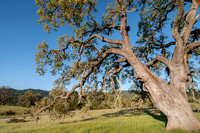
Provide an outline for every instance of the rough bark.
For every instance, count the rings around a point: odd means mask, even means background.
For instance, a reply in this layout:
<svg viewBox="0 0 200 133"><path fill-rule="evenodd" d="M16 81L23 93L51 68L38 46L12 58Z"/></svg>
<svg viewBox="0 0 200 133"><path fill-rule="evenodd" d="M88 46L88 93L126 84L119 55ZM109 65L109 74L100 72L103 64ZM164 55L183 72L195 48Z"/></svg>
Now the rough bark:
<svg viewBox="0 0 200 133"><path fill-rule="evenodd" d="M159 79L155 78L151 78L148 82L145 83L145 86L150 89L148 89L152 97L157 108L161 111L167 116L168 120L166 128L167 130L178 129L178 128L186 130L199 130L200 128L200 124L198 120L194 114L188 102L187 98L179 91L178 91L174 88L163 81Z"/></svg>

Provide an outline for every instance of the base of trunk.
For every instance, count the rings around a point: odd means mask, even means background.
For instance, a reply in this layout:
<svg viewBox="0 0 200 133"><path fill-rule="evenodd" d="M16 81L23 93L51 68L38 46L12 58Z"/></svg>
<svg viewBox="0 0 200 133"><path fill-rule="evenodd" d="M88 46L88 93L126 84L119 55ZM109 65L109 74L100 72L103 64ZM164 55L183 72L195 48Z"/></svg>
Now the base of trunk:
<svg viewBox="0 0 200 133"><path fill-rule="evenodd" d="M181 129L189 131L196 130L200 130L200 125L199 121L195 118L191 120L187 119L189 118L181 118L184 116L180 117L168 118L168 121L166 129L167 130ZM183 120L185 119L185 121Z"/></svg>
<svg viewBox="0 0 200 133"><path fill-rule="evenodd" d="M200 130L200 123L198 119L196 117L194 113L191 108L187 98L181 92L171 86L170 86L164 82L158 79L156 80L157 81L153 80L147 84L146 82L146 87L147 87L150 93L157 108L161 111L166 115L168 120L166 128L167 130L180 129L191 131L192 130Z"/></svg>

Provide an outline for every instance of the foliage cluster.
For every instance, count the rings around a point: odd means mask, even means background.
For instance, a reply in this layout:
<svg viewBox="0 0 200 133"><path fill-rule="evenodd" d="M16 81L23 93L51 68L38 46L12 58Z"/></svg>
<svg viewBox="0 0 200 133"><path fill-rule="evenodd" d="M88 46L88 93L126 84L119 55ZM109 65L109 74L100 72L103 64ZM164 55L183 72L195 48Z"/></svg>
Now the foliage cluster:
<svg viewBox="0 0 200 133"><path fill-rule="evenodd" d="M30 89L28 92L27 90L24 94L24 95L19 96L18 99L17 105L21 106L28 107L34 106L36 102L40 100L40 94L34 94Z"/></svg>
<svg viewBox="0 0 200 133"><path fill-rule="evenodd" d="M18 91L10 87L3 86L1 87L0 88L0 104L3 105L16 105L26 107L30 107L35 105L35 102L39 101L41 99L41 95L39 93L35 94L34 94L32 90L22 91Z"/></svg>
<svg viewBox="0 0 200 133"><path fill-rule="evenodd" d="M12 90L12 88L4 86L0 87L0 103L1 105L10 104L15 105L17 101L17 96L16 95Z"/></svg>

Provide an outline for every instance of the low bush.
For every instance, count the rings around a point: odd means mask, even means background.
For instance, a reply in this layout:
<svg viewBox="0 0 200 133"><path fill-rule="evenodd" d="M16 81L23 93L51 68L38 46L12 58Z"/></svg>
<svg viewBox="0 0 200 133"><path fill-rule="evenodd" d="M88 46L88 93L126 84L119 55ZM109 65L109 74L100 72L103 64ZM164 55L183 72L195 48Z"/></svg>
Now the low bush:
<svg viewBox="0 0 200 133"><path fill-rule="evenodd" d="M13 118L11 119L6 123L15 123L24 122L28 122L26 120L22 119Z"/></svg>
<svg viewBox="0 0 200 133"><path fill-rule="evenodd" d="M4 115L8 116L12 115L16 115L16 112L15 111L7 110L9 111L4 111L0 113L0 115Z"/></svg>

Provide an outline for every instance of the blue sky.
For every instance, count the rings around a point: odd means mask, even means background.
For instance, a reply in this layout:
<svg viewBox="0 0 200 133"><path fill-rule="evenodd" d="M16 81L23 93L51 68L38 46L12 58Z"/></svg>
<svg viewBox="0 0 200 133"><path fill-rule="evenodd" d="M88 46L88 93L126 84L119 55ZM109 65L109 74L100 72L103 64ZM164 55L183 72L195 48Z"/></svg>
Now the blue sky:
<svg viewBox="0 0 200 133"><path fill-rule="evenodd" d="M39 18L36 13L38 8L35 4L35 0L11 0L7 1L3 0L0 4L0 50L1 50L0 55L0 86L9 86L13 88L20 89L34 88L36 89L38 88L46 90L50 90L52 87L52 83L56 78L48 74L44 76L39 76L39 74L35 73L35 67L36 69L35 60L36 48L37 44L45 40L50 44L56 44L55 40L60 34L56 32L49 34L42 30L43 27L36 22Z"/></svg>

